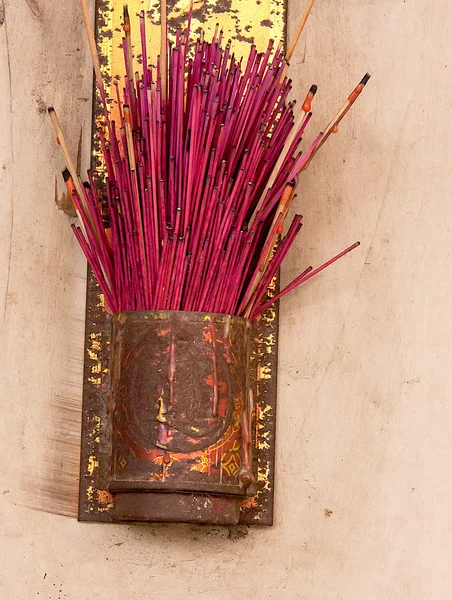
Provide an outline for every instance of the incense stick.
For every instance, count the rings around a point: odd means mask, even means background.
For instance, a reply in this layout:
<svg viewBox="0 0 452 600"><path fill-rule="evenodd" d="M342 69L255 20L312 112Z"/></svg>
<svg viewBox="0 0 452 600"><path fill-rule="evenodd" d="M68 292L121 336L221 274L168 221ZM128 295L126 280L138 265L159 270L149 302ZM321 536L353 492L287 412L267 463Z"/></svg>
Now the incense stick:
<svg viewBox="0 0 452 600"><path fill-rule="evenodd" d="M301 34L304 28L311 11L313 5L315 0L308 0L308 4L304 12L300 21L295 35L286 53L286 64L282 74L280 81L284 79L287 75L292 57L301 36Z"/></svg>
<svg viewBox="0 0 452 600"><path fill-rule="evenodd" d="M280 292L265 303L255 309L252 314L252 319L256 318L277 301L291 291L323 270L360 245L360 242L358 241L313 271L311 266L309 267Z"/></svg>
<svg viewBox="0 0 452 600"><path fill-rule="evenodd" d="M309 16L315 0L308 0L308 3L300 21L294 38L288 48L286 54L286 58L288 62L290 62L296 47Z"/></svg>
<svg viewBox="0 0 452 600"><path fill-rule="evenodd" d="M103 100L105 97L105 93L103 81L101 72L100 63L97 51L97 45L95 39L94 28L93 28L87 3L87 0L80 0L87 34L90 52L98 86L101 91Z"/></svg>

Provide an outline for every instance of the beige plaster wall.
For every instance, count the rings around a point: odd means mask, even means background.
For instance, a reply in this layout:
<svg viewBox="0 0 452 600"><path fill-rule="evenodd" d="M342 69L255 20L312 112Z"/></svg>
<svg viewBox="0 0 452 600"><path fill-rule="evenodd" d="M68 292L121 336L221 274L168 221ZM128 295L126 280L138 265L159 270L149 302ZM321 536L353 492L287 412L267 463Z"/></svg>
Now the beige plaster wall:
<svg viewBox="0 0 452 600"><path fill-rule="evenodd" d="M227 529L178 526L90 526L30 508L46 505L45 484L53 468L69 506L76 486L76 429L81 388L85 264L71 234L66 217L54 208L54 176L63 166L44 109L48 103L58 106L75 155L81 126L89 127L91 76L77 0L0 0L0 441L0 597L5 600L41 598L74 600L216 598L331 600L447 600L452 597L451 439L451 269L451 133L452 5L449 0L318 0L292 66L296 95L301 97L312 82L319 83L313 124L320 129L369 66L376 66L375 76L336 137L329 142L299 186L298 208L305 215L305 228L282 273L285 282L309 264L316 264L360 238L361 248L281 303L281 322L276 522L272 529L252 529L233 535ZM289 0L289 32L293 32L305 2ZM83 139L83 156L88 157L89 139Z"/></svg>

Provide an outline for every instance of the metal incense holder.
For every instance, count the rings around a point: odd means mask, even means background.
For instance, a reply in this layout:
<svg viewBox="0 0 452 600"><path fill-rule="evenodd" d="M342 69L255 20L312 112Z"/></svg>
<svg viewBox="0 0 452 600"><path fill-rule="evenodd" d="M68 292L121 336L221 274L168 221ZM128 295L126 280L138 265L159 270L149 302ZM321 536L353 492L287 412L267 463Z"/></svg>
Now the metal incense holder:
<svg viewBox="0 0 452 600"><path fill-rule="evenodd" d="M115 499L117 520L178 521L202 523L235 524L239 522L240 506L246 496L255 493L255 477L252 472L251 443L252 392L249 379L250 325L246 319L229 315L176 311L136 311L117 314L112 318L110 395L107 408L109 441L109 491Z"/></svg>

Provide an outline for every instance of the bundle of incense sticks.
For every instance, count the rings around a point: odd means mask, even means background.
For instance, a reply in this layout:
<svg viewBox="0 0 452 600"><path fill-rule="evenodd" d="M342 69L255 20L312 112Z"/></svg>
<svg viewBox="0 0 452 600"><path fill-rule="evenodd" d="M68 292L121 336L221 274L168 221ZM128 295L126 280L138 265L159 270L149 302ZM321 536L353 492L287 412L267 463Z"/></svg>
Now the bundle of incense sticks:
<svg viewBox="0 0 452 600"><path fill-rule="evenodd" d="M72 227L102 290L111 313L138 310L177 310L235 314L254 319L281 297L356 247L357 242L315 270L309 267L275 297L265 301L269 286L302 226L302 215L295 215L287 228L285 221L293 200L297 178L306 168L356 100L371 75L368 71L324 130L302 151L301 140L312 115L311 104L318 88L312 85L300 110L295 112L295 101L288 100L292 82L286 77L288 64L282 45L270 41L267 50L260 54L253 45L246 61L237 60L217 28L210 44L201 35L189 53L189 39L192 5L185 33L178 29L174 44L167 41L166 4L162 3L161 53L154 66L148 60L145 12L139 14L142 64L134 63L131 40L131 19L125 6L123 47L125 64L124 87L116 86L116 103L109 101L102 80L94 34L85 0L81 0L106 124L99 132L105 167L104 181L97 189L91 172L85 184L76 174L54 108L48 109L60 144L65 154L70 177L65 177L80 224ZM301 29L312 5L310 0Z"/></svg>

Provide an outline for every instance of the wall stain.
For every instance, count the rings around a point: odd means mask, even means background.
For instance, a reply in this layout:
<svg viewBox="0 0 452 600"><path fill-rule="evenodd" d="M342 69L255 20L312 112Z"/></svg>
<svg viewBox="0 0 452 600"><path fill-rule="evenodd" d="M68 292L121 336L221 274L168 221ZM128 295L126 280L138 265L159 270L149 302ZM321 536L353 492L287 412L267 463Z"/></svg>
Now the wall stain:
<svg viewBox="0 0 452 600"><path fill-rule="evenodd" d="M234 542L238 540L242 539L248 536L249 534L249 527L245 525L246 526L242 526L241 525L237 526L232 526L228 528L229 532L228 535L228 539L229 539Z"/></svg>
<svg viewBox="0 0 452 600"><path fill-rule="evenodd" d="M34 18L36 18L41 24L43 20L43 15L42 10L38 4L37 0L26 0L28 6Z"/></svg>

